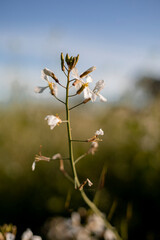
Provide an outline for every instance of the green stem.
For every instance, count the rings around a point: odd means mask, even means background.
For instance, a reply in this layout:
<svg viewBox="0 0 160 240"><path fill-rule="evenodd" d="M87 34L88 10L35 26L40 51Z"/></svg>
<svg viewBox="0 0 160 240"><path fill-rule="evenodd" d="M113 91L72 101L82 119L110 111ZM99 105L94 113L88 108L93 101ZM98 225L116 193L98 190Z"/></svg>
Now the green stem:
<svg viewBox="0 0 160 240"><path fill-rule="evenodd" d="M70 124L70 120L69 103L69 91L70 75L70 70L68 70L67 80L66 93L66 112L67 128L68 135L69 151L69 156L71 164L71 166L74 178L75 183L76 184L74 185L79 187L80 185L77 175L77 174L74 162L73 150L72 141L71 131Z"/></svg>
<svg viewBox="0 0 160 240"><path fill-rule="evenodd" d="M68 134L69 152L69 156L71 164L71 166L74 178L75 187L78 187L79 189L80 183L77 174L75 165L73 153L72 138L71 134L70 119L70 114L69 110L73 109L75 106L69 109L69 92L70 74L70 70L68 70L67 80L66 93L66 111L67 129ZM103 219L107 228L111 229L113 231L117 238L117 240L121 240L121 239L114 227L107 221L105 217L102 213L96 206L88 197L84 191L83 188L80 192L82 196L83 199L86 203L92 210L92 211ZM77 105L78 106L82 104L83 102Z"/></svg>

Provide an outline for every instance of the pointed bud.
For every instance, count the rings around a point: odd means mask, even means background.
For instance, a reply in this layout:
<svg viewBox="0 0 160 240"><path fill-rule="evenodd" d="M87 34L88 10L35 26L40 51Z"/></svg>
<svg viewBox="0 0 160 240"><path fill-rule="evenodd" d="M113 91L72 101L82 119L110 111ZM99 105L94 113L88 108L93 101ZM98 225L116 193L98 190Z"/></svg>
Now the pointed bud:
<svg viewBox="0 0 160 240"><path fill-rule="evenodd" d="M46 75L52 77L58 84L59 82L59 80L58 79L53 72L46 68L42 70L43 77L46 81L48 79L45 79L45 77Z"/></svg>
<svg viewBox="0 0 160 240"><path fill-rule="evenodd" d="M76 58L76 65L78 63L79 57L79 53Z"/></svg>
<svg viewBox="0 0 160 240"><path fill-rule="evenodd" d="M67 52L65 59L66 63L68 64L70 59L68 54Z"/></svg>
<svg viewBox="0 0 160 240"><path fill-rule="evenodd" d="M71 70L76 66L77 62L76 57L75 58L74 56L72 65Z"/></svg>
<svg viewBox="0 0 160 240"><path fill-rule="evenodd" d="M65 70L64 61L64 57L62 52L61 55L61 68L64 73Z"/></svg>
<svg viewBox="0 0 160 240"><path fill-rule="evenodd" d="M80 77L81 78L85 77L87 75L96 69L96 67L94 66L90 68L81 74Z"/></svg>
<svg viewBox="0 0 160 240"><path fill-rule="evenodd" d="M85 104L91 100L91 98L88 98L84 100L83 103Z"/></svg>

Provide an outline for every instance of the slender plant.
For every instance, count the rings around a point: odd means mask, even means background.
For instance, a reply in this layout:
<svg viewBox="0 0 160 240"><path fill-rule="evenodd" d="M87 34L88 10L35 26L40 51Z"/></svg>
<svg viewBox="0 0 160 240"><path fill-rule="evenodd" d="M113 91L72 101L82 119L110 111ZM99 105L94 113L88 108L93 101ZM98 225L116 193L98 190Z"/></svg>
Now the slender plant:
<svg viewBox="0 0 160 240"><path fill-rule="evenodd" d="M35 159L32 165L32 170L36 170L35 169L37 162L42 161L49 161L58 159L60 162L60 169L66 178L74 184L74 188L81 193L82 198L91 209L92 211L103 219L107 228L112 230L116 236L117 239L121 239L116 230L109 222L106 218L104 214L98 209L94 202L89 199L84 190L84 187L87 183L90 188L94 184L87 178L81 183L78 176L77 171L77 162L89 154L94 154L97 150L99 142L103 140L98 137L105 134L102 129L97 130L94 135L89 138L85 140L80 140L72 139L70 117L70 111L76 108L89 102L95 102L98 97L102 102L106 102L108 100L99 93L104 87L104 80L99 80L92 91L89 87L89 85L93 80L89 74L97 68L93 66L79 75L77 70L76 65L79 59L79 54L75 57L66 54L65 59L63 53L61 53L61 69L64 74L66 78L66 86L63 85L51 70L44 68L41 73L41 77L47 82L47 86L41 87L36 87L35 90L36 93L42 93L45 89L49 88L51 95L65 106L66 115L66 119L62 120L58 115L50 115L46 116L45 121L46 119L51 130L58 125L65 122L66 123L68 138L68 144L69 154L67 158L63 158L59 152L51 157L42 156L41 151L35 157ZM74 160L73 147L73 142L89 142L90 144L89 150L82 155L75 159ZM83 93L84 97L83 101L75 105L70 105L70 99L82 93ZM65 101L57 97L58 85L65 89ZM67 159L70 161L72 171L72 175L71 177L65 169L63 161ZM74 93L69 93L74 90ZM48 80L50 76L51 80Z"/></svg>

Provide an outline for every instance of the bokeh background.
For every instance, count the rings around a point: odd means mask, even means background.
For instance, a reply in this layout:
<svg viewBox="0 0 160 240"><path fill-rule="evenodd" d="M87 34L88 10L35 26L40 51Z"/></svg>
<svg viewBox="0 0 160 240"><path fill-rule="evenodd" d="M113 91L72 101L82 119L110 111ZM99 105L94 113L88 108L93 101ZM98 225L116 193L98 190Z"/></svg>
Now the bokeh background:
<svg viewBox="0 0 160 240"><path fill-rule="evenodd" d="M59 151L63 155L67 154L65 123L51 131L44 120L46 115L58 113L65 119L64 108L54 100L47 90L42 95L34 93L34 87L46 85L40 77L42 68L48 67L65 83L65 79L60 70L60 53L72 55L80 54L79 62L77 66L80 73L92 66L97 66L96 71L92 75L94 80L104 79L106 84L105 89L101 92L108 99L108 103L89 103L72 111L72 131L75 138L87 138L93 135L96 129L102 128L105 133L98 152L93 156L89 156L78 163L78 170L81 180L87 177L92 180L94 184L92 188L86 190L90 197L96 199L98 205L125 239L160 239L159 217L160 211L160 112L160 101L159 97L160 87L160 13L160 2L155 0L149 1L107 1L103 0L99 1L75 1L71 0L65 1L29 1L8 1L0 2L1 13L0 18L0 127L0 225L7 223L12 223L18 226L18 237L28 226L37 234L42 234L45 238L44 223L49 217L58 216L69 216L71 212L82 206L86 207L78 194L60 172L58 161L47 163L43 162L38 164L35 172L31 172L31 165L42 144L42 155L51 156ZM90 147L82 142L75 145L74 153L77 158ZM99 188L100 176L104 173L105 179L103 188ZM64 92L59 88L59 97L64 98ZM69 165L66 161L65 166L70 172Z"/></svg>

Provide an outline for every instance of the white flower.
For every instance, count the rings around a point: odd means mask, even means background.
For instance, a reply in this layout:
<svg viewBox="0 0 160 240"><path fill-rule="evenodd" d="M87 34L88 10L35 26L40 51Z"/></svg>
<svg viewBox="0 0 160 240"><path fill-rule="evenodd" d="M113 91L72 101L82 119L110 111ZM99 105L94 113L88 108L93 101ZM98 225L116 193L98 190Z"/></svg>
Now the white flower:
<svg viewBox="0 0 160 240"><path fill-rule="evenodd" d="M57 116L52 115L48 115L45 117L45 121L46 119L48 121L48 125L49 125L51 130L57 125L60 123L62 123L62 120Z"/></svg>
<svg viewBox="0 0 160 240"><path fill-rule="evenodd" d="M32 165L32 171L34 171L36 166L36 162L34 161Z"/></svg>
<svg viewBox="0 0 160 240"><path fill-rule="evenodd" d="M42 79L46 80L47 81L48 81L48 77L46 76L52 77L56 82L60 82L59 81L55 75L52 71L46 68L45 68L41 71L41 75Z"/></svg>
<svg viewBox="0 0 160 240"><path fill-rule="evenodd" d="M12 233L8 232L5 234L6 240L14 240L15 239L15 235Z"/></svg>
<svg viewBox="0 0 160 240"><path fill-rule="evenodd" d="M31 240L33 236L33 234L31 230L29 229L27 229L22 235L21 239L24 240Z"/></svg>
<svg viewBox="0 0 160 240"><path fill-rule="evenodd" d="M97 68L93 67L90 68L79 76L78 71L78 69L76 67L72 69L72 75L74 79L76 79L73 84L73 87L74 85L77 91L81 88L83 84L88 83L93 81L94 80L90 77L92 76L87 76L88 74L96 69ZM82 79L85 78L86 76L86 82Z"/></svg>
<svg viewBox="0 0 160 240"><path fill-rule="evenodd" d="M101 129L100 129L96 131L95 134L96 135L104 135L104 131Z"/></svg>

